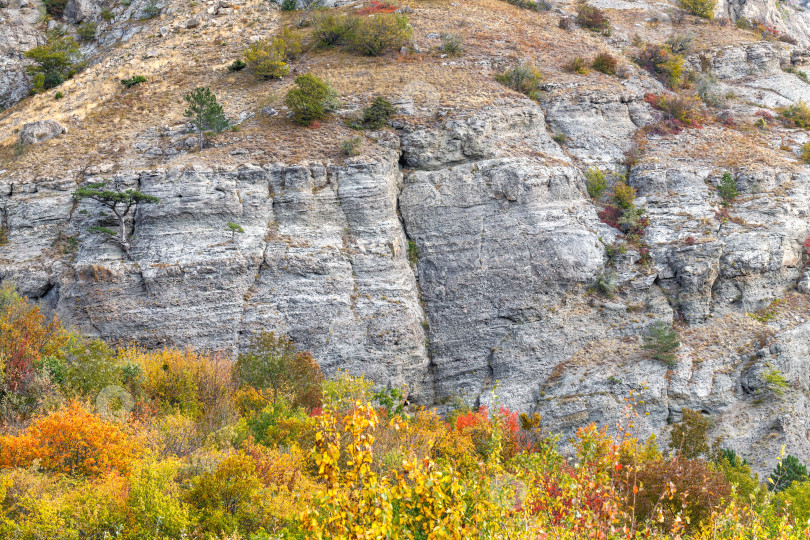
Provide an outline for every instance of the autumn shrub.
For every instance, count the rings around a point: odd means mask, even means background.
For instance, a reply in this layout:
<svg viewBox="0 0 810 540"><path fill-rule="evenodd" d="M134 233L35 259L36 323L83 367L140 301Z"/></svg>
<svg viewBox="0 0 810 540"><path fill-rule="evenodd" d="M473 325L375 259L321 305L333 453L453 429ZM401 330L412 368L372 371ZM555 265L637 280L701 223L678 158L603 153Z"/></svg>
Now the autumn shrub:
<svg viewBox="0 0 810 540"><path fill-rule="evenodd" d="M252 338L249 345L239 356L234 368L234 375L239 385L246 385L258 390L270 390L272 402L283 396L289 397L290 405L294 407L303 407L310 410L321 405L322 395L321 385L323 378L320 368L309 352L297 350L295 344L286 337L278 336L271 332L261 332Z"/></svg>
<svg viewBox="0 0 810 540"><path fill-rule="evenodd" d="M605 35L610 35L611 31L610 22L605 12L598 8L589 4L585 1L581 0L577 5L576 21L580 26Z"/></svg>
<svg viewBox="0 0 810 540"><path fill-rule="evenodd" d="M293 119L297 124L308 125L315 121L323 119L326 115L335 110L339 104L338 94L330 84L311 74L304 74L295 78L295 87L288 91L285 98L285 104L293 111Z"/></svg>
<svg viewBox="0 0 810 540"><path fill-rule="evenodd" d="M45 470L73 475L97 475L112 469L125 473L130 469L132 457L139 448L118 425L103 421L100 417L86 411L75 401L58 411L37 419L19 435L0 437L0 467L29 467L36 461Z"/></svg>
<svg viewBox="0 0 810 540"><path fill-rule="evenodd" d="M607 176L600 170L596 168L590 168L585 172L586 188L589 195L594 199L599 199L609 186Z"/></svg>
<svg viewBox="0 0 810 540"><path fill-rule="evenodd" d="M412 30L406 14L388 13L358 19L349 37L349 46L355 51L367 56L380 56L393 49L399 49L408 43L412 34Z"/></svg>
<svg viewBox="0 0 810 540"><path fill-rule="evenodd" d="M801 100L796 103L786 107L778 109L779 118L786 127L799 128L805 129L810 128L810 106L805 102Z"/></svg>
<svg viewBox="0 0 810 540"><path fill-rule="evenodd" d="M588 69L587 64L584 58L580 57L575 57L570 61L563 66L563 68L566 72L582 75L588 75Z"/></svg>
<svg viewBox="0 0 810 540"><path fill-rule="evenodd" d="M288 447L295 443L305 442L308 434L312 427L312 420L302 407L292 407L284 395L280 395L257 413L248 417L246 421L247 431L257 443L267 446L283 446Z"/></svg>
<svg viewBox="0 0 810 540"><path fill-rule="evenodd" d="M521 63L495 76L498 82L512 89L522 93L533 99L538 99L541 88L541 82L543 78L541 71L532 64L528 63Z"/></svg>
<svg viewBox="0 0 810 540"><path fill-rule="evenodd" d="M183 502L181 488L176 479L182 464L178 458L174 457L158 461L151 457L135 463L129 477L129 487L127 500L128 516L128 525L124 537L133 539L150 537L157 538L182 538L193 529L190 507Z"/></svg>
<svg viewBox="0 0 810 540"><path fill-rule="evenodd" d="M660 123L659 129L664 133L671 133L675 134L679 133L686 128L700 128L706 120L706 116L701 107L698 99L666 94L657 95L653 94L647 94L644 100L657 110L661 111L663 117Z"/></svg>
<svg viewBox="0 0 810 540"><path fill-rule="evenodd" d="M33 375L36 368L40 367L43 358L58 355L61 347L68 341L68 336L57 317L49 318L40 307L19 296L12 284L4 284L0 290L0 382L11 392L21 391Z"/></svg>
<svg viewBox="0 0 810 540"><path fill-rule="evenodd" d="M213 472L205 472L191 479L189 487L184 496L186 502L193 507L196 520L204 531L217 534L228 533L236 531L253 532L258 529L253 511L259 500L261 484L257 476L255 462L250 456L242 452L237 452L226 457L218 464Z"/></svg>
<svg viewBox="0 0 810 540"><path fill-rule="evenodd" d="M641 67L657 78L669 88L676 89L682 86L684 80L685 60L680 54L673 53L669 47L658 45L647 45L634 57L634 61Z"/></svg>
<svg viewBox="0 0 810 540"><path fill-rule="evenodd" d="M617 59L611 54L606 52L602 52L595 57L591 65L593 69L607 75L616 75L618 63Z"/></svg>

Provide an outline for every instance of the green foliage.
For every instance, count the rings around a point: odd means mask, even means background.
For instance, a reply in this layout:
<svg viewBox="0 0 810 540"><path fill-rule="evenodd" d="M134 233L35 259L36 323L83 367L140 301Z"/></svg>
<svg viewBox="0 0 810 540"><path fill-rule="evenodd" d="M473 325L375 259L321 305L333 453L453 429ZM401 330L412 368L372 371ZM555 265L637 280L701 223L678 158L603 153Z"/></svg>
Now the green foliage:
<svg viewBox="0 0 810 540"><path fill-rule="evenodd" d="M730 173L725 172L717 186L717 190L722 199L722 206L729 206L739 194L736 183Z"/></svg>
<svg viewBox="0 0 810 540"><path fill-rule="evenodd" d="M788 388L788 384L783 375L779 370L772 368L764 372L762 377L767 386L768 390L779 396L783 395L784 390Z"/></svg>
<svg viewBox="0 0 810 540"><path fill-rule="evenodd" d="M810 481L806 480L799 480L790 484L790 486L780 491L776 499L777 506L789 512L799 523L806 523L810 517Z"/></svg>
<svg viewBox="0 0 810 540"><path fill-rule="evenodd" d="M47 14L53 17L61 17L66 7L68 0L44 0L44 2Z"/></svg>
<svg viewBox="0 0 810 540"><path fill-rule="evenodd" d="M613 200L618 207L626 211L626 210L634 208L635 195L636 190L621 180L615 184L613 194Z"/></svg>
<svg viewBox="0 0 810 540"><path fill-rule="evenodd" d="M91 41L95 40L97 32L97 27L95 23L90 21L86 21L81 24L77 29L77 33L83 41Z"/></svg>
<svg viewBox="0 0 810 540"><path fill-rule="evenodd" d="M64 36L54 30L48 33L46 44L31 49L24 53L25 57L33 61L34 65L29 66L25 69L32 77L33 93L39 93L57 86L77 73L84 67L84 63L79 46L72 36Z"/></svg>
<svg viewBox="0 0 810 540"><path fill-rule="evenodd" d="M390 417L404 414L405 395L403 391L397 388L384 388L372 394L372 401L377 403L386 413Z"/></svg>
<svg viewBox="0 0 810 540"><path fill-rule="evenodd" d="M617 59L611 54L606 52L602 52L596 56L591 65L593 69L607 75L616 75L618 63Z"/></svg>
<svg viewBox="0 0 810 540"><path fill-rule="evenodd" d="M412 267L416 267L418 260L419 254L419 250L418 246L415 241L409 239L408 246L408 258L409 262Z"/></svg>
<svg viewBox="0 0 810 540"><path fill-rule="evenodd" d="M59 91L54 94L54 98L55 100L59 100L64 98L64 94L60 91Z"/></svg>
<svg viewBox="0 0 810 540"><path fill-rule="evenodd" d="M142 19L146 20L158 17L161 13L161 9L158 4L156 0L151 0L145 7L143 13Z"/></svg>
<svg viewBox="0 0 810 540"><path fill-rule="evenodd" d="M521 63L494 77L498 82L512 89L522 93L535 100L538 99L543 77L542 73L533 64Z"/></svg>
<svg viewBox="0 0 810 540"><path fill-rule="evenodd" d="M280 7L281 10L287 12L291 11L295 11L297 8L297 0L282 0Z"/></svg>
<svg viewBox="0 0 810 540"><path fill-rule="evenodd" d="M762 491L758 476L751 471L750 465L746 460L740 459L733 450L725 449L721 449L715 463L717 468L731 485L736 487L736 492L742 500L749 500L752 496L761 500Z"/></svg>
<svg viewBox="0 0 810 540"><path fill-rule="evenodd" d="M780 459L775 468L768 478L768 487L770 491L780 492L786 490L794 483L800 483L808 481L808 473L805 465L798 460L795 456L787 455L784 459Z"/></svg>
<svg viewBox="0 0 810 540"><path fill-rule="evenodd" d="M675 353L680 346L677 331L670 324L660 321L651 326L647 335L643 336L645 350L649 351L650 356L654 359L662 362L670 367L674 367L676 361L676 357Z"/></svg>
<svg viewBox="0 0 810 540"><path fill-rule="evenodd" d="M600 9L587 3L585 0L581 0L577 6L576 23L583 27L607 36L611 35L611 29L610 22L606 14Z"/></svg>
<svg viewBox="0 0 810 540"><path fill-rule="evenodd" d="M585 173L587 193L594 199L599 199L608 187L608 181L606 175L600 170L596 168L590 168Z"/></svg>
<svg viewBox="0 0 810 540"><path fill-rule="evenodd" d="M352 49L364 55L371 56L379 56L392 49L396 50L406 45L411 38L412 30L406 15L395 13L384 13L369 17L363 17L358 19L351 35L349 44Z"/></svg>
<svg viewBox="0 0 810 540"><path fill-rule="evenodd" d="M188 107L184 113L185 117L189 118L197 130L199 138L200 151L202 150L204 140L203 133L210 131L215 133L219 133L230 126L229 120L225 117L222 106L218 102L216 96L207 88L199 87L183 96L188 105Z"/></svg>
<svg viewBox="0 0 810 540"><path fill-rule="evenodd" d="M618 290L618 286L616 282L616 274L611 270L605 270L598 274L594 283L594 289L600 294L608 298L612 298Z"/></svg>
<svg viewBox="0 0 810 540"><path fill-rule="evenodd" d="M373 101L371 105L363 110L359 127L371 129L379 129L387 125L389 119L396 114L396 109L392 103L384 97L380 96Z"/></svg>
<svg viewBox="0 0 810 540"><path fill-rule="evenodd" d="M356 156L360 154L363 141L363 137L358 136L346 139L341 142L341 149L343 154L347 156Z"/></svg>
<svg viewBox="0 0 810 540"><path fill-rule="evenodd" d="M293 120L297 123L303 125L310 125L313 121L322 119L329 113L335 110L339 104L337 92L326 82L311 74L296 76L295 87L289 90L285 98L285 104L293 111Z"/></svg>
<svg viewBox="0 0 810 540"><path fill-rule="evenodd" d="M268 404L260 411L246 420L246 424L256 443L270 447L283 446L288 447L296 443L300 442L312 425L306 410L302 407L293 407L282 394L274 401Z"/></svg>
<svg viewBox="0 0 810 540"><path fill-rule="evenodd" d="M123 86L128 89L134 86L138 85L147 81L145 77L141 75L136 75L127 79L123 79L120 81Z"/></svg>
<svg viewBox="0 0 810 540"><path fill-rule="evenodd" d="M463 39L459 34L443 33L441 36L442 43L440 47L440 51L450 56L459 56L464 52Z"/></svg>
<svg viewBox="0 0 810 540"><path fill-rule="evenodd" d="M288 74L290 70L288 63L300 56L302 49L301 35L288 29L284 29L280 34L269 40L264 40L254 43L243 53L247 67L251 71L257 76L263 79L271 79L280 78Z"/></svg>
<svg viewBox="0 0 810 540"><path fill-rule="evenodd" d="M683 409L681 422L672 427L671 435L670 448L672 452L688 459L694 459L708 454L709 450L709 446L707 434L710 424L709 420L703 416L700 412L688 409Z"/></svg>
<svg viewBox="0 0 810 540"><path fill-rule="evenodd" d="M235 72L240 71L246 67L247 65L243 60L239 59L237 59L232 62L227 68L229 72Z"/></svg>
<svg viewBox="0 0 810 540"><path fill-rule="evenodd" d="M712 19L714 15L714 8L717 0L679 0L679 7L687 11L696 16L707 19Z"/></svg>
<svg viewBox="0 0 810 540"><path fill-rule="evenodd" d="M104 21L108 22L114 19L115 17L114 13L108 8L104 7L101 11L101 16Z"/></svg>
<svg viewBox="0 0 810 540"><path fill-rule="evenodd" d="M338 15L328 12L317 17L314 23L312 33L316 46L326 48L348 44L356 26L359 18L355 16L345 15Z"/></svg>
<svg viewBox="0 0 810 540"><path fill-rule="evenodd" d="M248 348L239 355L234 370L235 376L240 385L246 385L258 390L268 389L271 393L273 403L281 396L287 396L293 406L311 409L321 404L321 384L323 376L317 363L309 352L297 351L293 342L282 336L276 337L274 333L263 332L253 337Z"/></svg>
<svg viewBox="0 0 810 540"><path fill-rule="evenodd" d="M801 150L801 158L804 163L810 164L810 142L809 142L802 145ZM764 119L759 119L763 120L764 123Z"/></svg>

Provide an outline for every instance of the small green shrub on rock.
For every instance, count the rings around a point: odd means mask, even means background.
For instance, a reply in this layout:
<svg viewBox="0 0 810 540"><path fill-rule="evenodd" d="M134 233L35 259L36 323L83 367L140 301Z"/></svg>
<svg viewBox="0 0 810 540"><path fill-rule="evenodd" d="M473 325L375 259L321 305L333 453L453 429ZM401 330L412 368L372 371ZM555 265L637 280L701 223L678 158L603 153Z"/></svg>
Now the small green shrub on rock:
<svg viewBox="0 0 810 540"><path fill-rule="evenodd" d="M464 49L463 44L463 38L456 34L446 33L441 35L442 44L440 48L441 51L449 56L457 56L463 53Z"/></svg>
<svg viewBox="0 0 810 540"><path fill-rule="evenodd" d="M533 99L537 99L541 88L540 84L543 77L542 72L532 64L525 63L521 63L516 66L500 74L495 77L497 81L512 89L522 93Z"/></svg>
<svg viewBox="0 0 810 540"><path fill-rule="evenodd" d="M586 1L580 1L577 7L576 21L580 26L605 35L610 35L611 31L610 22L606 14L600 9L587 3Z"/></svg>
<svg viewBox="0 0 810 540"><path fill-rule="evenodd" d="M363 140L361 136L351 137L353 138L344 139L341 143L341 149L344 155L349 156L356 156L360 154Z"/></svg>
<svg viewBox="0 0 810 540"><path fill-rule="evenodd" d="M68 0L44 0L44 2L47 14L53 17L61 17L66 7Z"/></svg>
<svg viewBox="0 0 810 540"><path fill-rule="evenodd" d="M606 175L600 170L595 168L591 168L585 172L586 182L586 188L589 195L594 199L599 199L608 187L608 183Z"/></svg>
<svg viewBox="0 0 810 540"><path fill-rule="evenodd" d="M370 106L364 109L361 120L361 124L359 127L371 129L378 129L384 127L392 116L397 113L393 104L389 100L381 96L375 99Z"/></svg>
<svg viewBox="0 0 810 540"><path fill-rule="evenodd" d="M302 51L302 45L300 36L286 28L281 34L270 40L264 40L254 43L243 53L247 67L257 76L264 79L280 78L288 74L290 70L288 63L298 57Z"/></svg>
<svg viewBox="0 0 810 540"><path fill-rule="evenodd" d="M580 57L576 57L562 67L566 72L582 75L587 75L588 71L587 64L584 58Z"/></svg>
<svg viewBox="0 0 810 540"><path fill-rule="evenodd" d="M239 59L238 59L233 62L227 68L229 72L237 72L243 70L247 65L243 60Z"/></svg>
<svg viewBox="0 0 810 540"><path fill-rule="evenodd" d="M722 206L729 206L739 194L736 183L730 173L726 172L723 175L717 187L718 194L722 197Z"/></svg>
<svg viewBox="0 0 810 540"><path fill-rule="evenodd" d="M120 81L123 86L128 89L132 87L140 84L146 82L147 79L141 75L136 75L130 78L124 79Z"/></svg>
<svg viewBox="0 0 810 540"><path fill-rule="evenodd" d="M335 110L339 104L337 92L326 82L311 74L305 74L297 77L295 81L295 87L289 90L285 98L285 104L293 111L293 121L302 125L310 125L313 121L322 119L329 113Z"/></svg>
<svg viewBox="0 0 810 540"><path fill-rule="evenodd" d="M649 351L651 357L656 360L660 361L670 367L674 367L676 361L676 357L675 353L680 346L677 331L670 325L661 320L650 327L649 333L643 337L645 350Z"/></svg>

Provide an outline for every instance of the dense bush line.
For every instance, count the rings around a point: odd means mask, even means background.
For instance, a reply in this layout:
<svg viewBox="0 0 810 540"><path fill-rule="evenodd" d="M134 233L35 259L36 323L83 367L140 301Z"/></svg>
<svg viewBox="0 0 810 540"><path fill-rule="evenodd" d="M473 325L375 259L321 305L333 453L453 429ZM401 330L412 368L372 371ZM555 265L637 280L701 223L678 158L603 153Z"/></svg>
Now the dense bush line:
<svg viewBox="0 0 810 540"><path fill-rule="evenodd" d="M502 407L456 407L444 418L428 410L406 408L401 390L375 390L367 379L345 375L323 381L316 360L284 337L259 333L236 360L177 349L146 351L133 347L114 349L71 332L6 286L0 292L0 354L2 429L0 436L0 538L176 539L180 538L261 540L273 538L429 538L680 539L807 538L810 512L810 485L805 467L793 457L784 457L765 485L734 452L713 448L706 439L707 422L699 412L684 411L683 421L674 427L670 448L660 449L653 438L642 442L628 435L637 414L632 396L619 423L625 435L613 439L595 426L583 426L572 441L574 459L565 458L537 415L518 414Z"/></svg>

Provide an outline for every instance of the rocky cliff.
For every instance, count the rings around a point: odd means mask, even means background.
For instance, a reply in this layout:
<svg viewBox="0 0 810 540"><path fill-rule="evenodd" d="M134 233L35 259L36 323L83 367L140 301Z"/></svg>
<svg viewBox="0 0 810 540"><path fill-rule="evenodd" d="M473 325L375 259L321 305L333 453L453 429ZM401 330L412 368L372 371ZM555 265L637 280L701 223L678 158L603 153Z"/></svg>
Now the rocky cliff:
<svg viewBox="0 0 810 540"><path fill-rule="evenodd" d="M548 429L566 434L589 421L613 426L631 395L639 396L639 434L663 434L684 408L699 409L712 418L712 434L762 468L772 465L782 444L801 457L810 459L810 436L805 419L810 387L810 307L804 243L810 233L810 169L795 159L808 134L771 123L766 130L752 127L766 112L810 98L810 86L795 74L805 59L801 45L761 41L748 32L696 21L666 30L649 20L670 7L603 2L616 24L611 38L558 28L558 20L575 9L564 3L548 14L521 10L502 2L481 0L452 5L429 3L414 5L415 51L375 61L306 54L297 71L317 71L332 79L345 100L338 117L314 130L292 126L277 96L290 82L258 83L223 69L248 42L277 31L285 16L266 4L215 2L191 12L170 5L157 20L140 21L121 6L91 48L89 69L63 85L63 101L48 93L23 100L0 115L0 138L7 147L0 173L0 280L9 280L81 331L115 342L137 342L151 348L171 344L235 353L259 329L282 332L313 353L326 371L365 373L379 383L406 386L418 403L444 406L458 396L475 405L497 398L510 407L540 412ZM652 33L690 33L697 44L686 57L697 77L713 74L716 92L726 97L715 122L670 134L645 129L661 119L644 96L665 91L662 84L622 56L640 27ZM644 250L606 223L586 191L584 174L595 167L624 174L649 218ZM114 224L96 204L71 198L77 186L99 181L157 196L160 204L138 206L130 225L133 237L130 255L89 228ZM196 140L183 121L178 97L193 84L209 84L218 92L241 129L220 136L213 147L195 153ZM354 133L341 122L378 93L391 95L401 111L389 128L366 134L362 155L347 159L337 152L337 141ZM492 75L517 59L533 58L547 75L537 102L497 85ZM649 358L640 339L655 321L677 322L682 345L672 368ZM566 73L560 60L599 48L623 57L624 78ZM34 21L13 35L4 31L28 7L0 9L3 37L18 55L43 35ZM18 132L27 121L55 119L68 128L52 140L20 148ZM418 52L436 48L442 27L466 32L468 51L458 60ZM732 173L740 192L731 208L724 207L716 187L725 172ZM153 82L128 92L117 88L115 79L143 72ZM6 104L21 98L13 70L3 72ZM804 44L803 13L788 16L785 28ZM68 11L98 18L99 6ZM746 6L720 6L735 18ZM615 295L598 293L606 279ZM228 222L238 224L245 232L228 231Z"/></svg>

